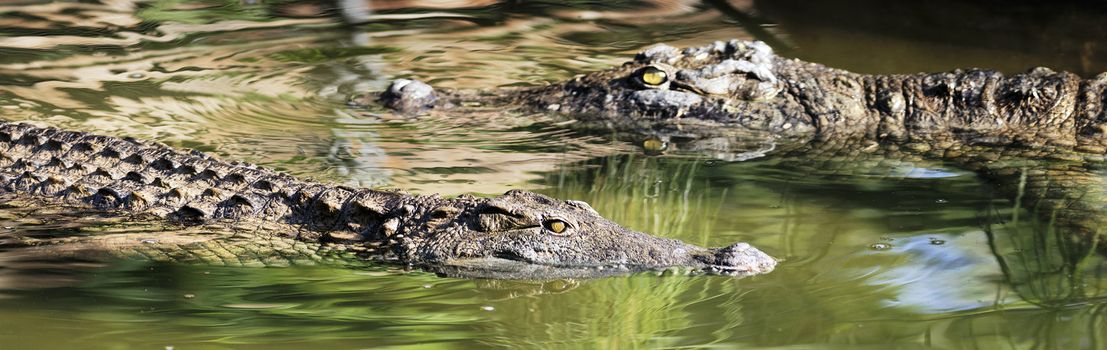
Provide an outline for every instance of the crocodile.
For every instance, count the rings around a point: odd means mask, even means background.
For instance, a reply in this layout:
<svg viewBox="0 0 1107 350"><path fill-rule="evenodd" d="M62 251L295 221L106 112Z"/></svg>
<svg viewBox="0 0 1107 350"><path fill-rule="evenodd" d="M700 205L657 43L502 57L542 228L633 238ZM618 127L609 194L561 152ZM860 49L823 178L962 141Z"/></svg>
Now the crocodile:
<svg viewBox="0 0 1107 350"><path fill-rule="evenodd" d="M6 122L0 123L0 183L7 202L21 198L38 201L38 206L57 205L164 220L183 225L221 226L254 232L244 244L239 234L235 246L266 245L275 238L314 244L317 250L358 252L355 258L379 260L420 267L463 266L472 271L488 266L480 277L501 278L530 278L602 275L612 272L680 268L703 272L743 276L770 272L777 260L744 242L710 249L627 229L605 219L583 201L561 200L516 189L490 199L464 195L453 198L332 185L305 180L246 163L222 161L199 151L182 151L154 142ZM154 241L134 239L127 243L100 244L106 250L137 251ZM203 244L173 244L174 249L193 250L210 250Z"/></svg>
<svg viewBox="0 0 1107 350"><path fill-rule="evenodd" d="M1100 181L1087 169L1064 168L1049 172L1019 171L1019 166L996 166L997 157L1079 158L1103 153L1107 73L1091 79L1041 68L1008 77L994 71L974 70L908 75L862 75L775 55L764 42L734 40L685 49L656 44L621 66L541 87L504 89L496 92L435 89L417 80L397 79L382 93L369 93L352 100L356 103L378 102L402 113L464 112L466 108L517 107L563 115L577 122L577 127L611 129L650 136L644 146L658 149L675 140L712 140L754 136L794 145L818 144L852 154L871 148L870 143L901 145L917 153L953 160L1003 182L1017 198L1031 201L1045 215L1059 203L1081 209L1060 218L1071 226L1094 230L1087 217L1101 217L1095 204L1078 195ZM273 232L256 239L276 236L319 245L323 249L362 246L393 261L420 266L486 266L495 271L489 277L575 274L579 271L649 269L684 266L706 271L743 275L771 272L777 261L745 243L708 249L632 231L602 218L584 202L558 200L525 191L512 191L495 198L418 196L403 193L343 187L305 181L248 164L223 162L199 152L180 152L160 144L6 122L0 126L0 181L8 192L56 203L148 216L180 223L238 227L256 225L254 231ZM1050 182L1056 173L1078 181ZM526 271L515 276L501 271Z"/></svg>
<svg viewBox="0 0 1107 350"><path fill-rule="evenodd" d="M1006 190L1007 198L1022 202L1045 219L1074 231L1078 237L1098 237L1101 218L1107 218L1107 196L1102 191L1104 181L1099 174L1107 148L1107 71L1087 80L1075 74L1039 67L1013 76L985 69L965 69L946 72L884 75L861 74L778 55L763 41L732 40L681 49L661 43L644 49L622 65L542 86L501 88L493 91L435 88L416 79L396 79L383 91L356 94L348 101L354 106L383 106L401 114L458 113L468 109L490 108L542 113L570 121L573 128L600 130L639 142L646 151L689 150L712 153L726 160L743 160L774 152L778 155L816 149L817 153L854 154L871 152L904 158L906 153L948 161L974 171ZM734 154L732 149L745 150L758 142L772 147ZM805 159L818 161L817 154Z"/></svg>
<svg viewBox="0 0 1107 350"><path fill-rule="evenodd" d="M936 73L887 75L864 75L777 55L764 41L718 41L706 46L680 49L660 43L636 54L634 59L610 69L577 76L569 80L538 87L478 91L435 89L415 79L396 79L382 93L372 92L351 99L353 104L379 103L406 114L463 108L471 105L510 106L548 112L577 121L584 128L600 128L671 137L703 138L712 136L748 133L802 139L854 136L877 140L925 141L947 149L951 144L1056 145L1101 154L1107 151L1107 72L1090 79L1041 67L1010 77L996 71L973 69Z"/></svg>

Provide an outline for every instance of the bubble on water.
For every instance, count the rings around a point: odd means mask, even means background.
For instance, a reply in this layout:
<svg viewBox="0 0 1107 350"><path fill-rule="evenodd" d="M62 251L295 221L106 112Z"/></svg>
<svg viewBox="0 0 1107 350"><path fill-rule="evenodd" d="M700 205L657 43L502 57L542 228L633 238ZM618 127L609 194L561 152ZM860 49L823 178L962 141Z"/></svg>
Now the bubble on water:
<svg viewBox="0 0 1107 350"><path fill-rule="evenodd" d="M875 243L869 246L869 248L873 250L880 251L888 250L892 248L892 245L888 243Z"/></svg>
<svg viewBox="0 0 1107 350"><path fill-rule="evenodd" d="M485 311L493 311L496 309L492 306L482 306L481 309Z"/></svg>
<svg viewBox="0 0 1107 350"><path fill-rule="evenodd" d="M935 245L942 245L946 243L946 241L945 240L932 238L931 240L930 238L930 244Z"/></svg>
<svg viewBox="0 0 1107 350"><path fill-rule="evenodd" d="M141 79L146 77L147 76L143 73L139 72L135 72L128 75L128 77L132 79Z"/></svg>
<svg viewBox="0 0 1107 350"><path fill-rule="evenodd" d="M937 199L936 198L935 203L942 204L948 203L948 200L944 199Z"/></svg>

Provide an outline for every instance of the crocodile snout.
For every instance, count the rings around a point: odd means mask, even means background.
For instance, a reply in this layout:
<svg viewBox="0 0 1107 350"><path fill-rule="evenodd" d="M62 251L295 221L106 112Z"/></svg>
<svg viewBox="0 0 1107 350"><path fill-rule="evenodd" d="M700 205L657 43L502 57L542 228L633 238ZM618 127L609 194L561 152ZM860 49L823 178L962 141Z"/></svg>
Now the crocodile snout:
<svg viewBox="0 0 1107 350"><path fill-rule="evenodd" d="M396 79L390 85L386 91L381 94L380 99L383 104L388 107L404 113L417 113L434 107L437 100L436 94L434 90L431 86L420 81L407 79Z"/></svg>
<svg viewBox="0 0 1107 350"><path fill-rule="evenodd" d="M736 243L727 247L711 249L713 254L709 257L704 257L709 266L708 270L713 269L723 273L758 274L766 273L773 270L777 263L776 259L746 243Z"/></svg>

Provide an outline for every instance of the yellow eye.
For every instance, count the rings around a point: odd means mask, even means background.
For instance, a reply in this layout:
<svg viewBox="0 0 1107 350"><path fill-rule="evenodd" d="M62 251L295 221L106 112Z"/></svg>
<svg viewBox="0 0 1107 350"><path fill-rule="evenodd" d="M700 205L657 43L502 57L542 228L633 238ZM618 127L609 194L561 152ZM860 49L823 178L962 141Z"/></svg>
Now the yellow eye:
<svg viewBox="0 0 1107 350"><path fill-rule="evenodd" d="M667 143L659 138L655 137L650 137L643 141L642 146L645 151L649 152L656 153L664 151L667 147Z"/></svg>
<svg viewBox="0 0 1107 350"><path fill-rule="evenodd" d="M544 226L549 230L556 234L561 234L567 230L568 226L564 221L553 219L555 220L549 220L544 223Z"/></svg>
<svg viewBox="0 0 1107 350"><path fill-rule="evenodd" d="M666 82L668 78L665 71L655 67L645 67L641 72L640 78L642 82L648 85L655 86L660 85Z"/></svg>

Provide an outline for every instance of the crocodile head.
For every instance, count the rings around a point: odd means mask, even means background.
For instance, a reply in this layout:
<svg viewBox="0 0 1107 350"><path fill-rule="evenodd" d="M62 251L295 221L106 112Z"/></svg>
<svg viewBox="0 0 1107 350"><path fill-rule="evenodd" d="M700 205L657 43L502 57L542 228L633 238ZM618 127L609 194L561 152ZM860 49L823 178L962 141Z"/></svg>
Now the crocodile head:
<svg viewBox="0 0 1107 350"><path fill-rule="evenodd" d="M735 40L728 43L718 42L705 47L681 49L663 44L658 44L638 53L633 60L613 69L586 74L547 88L529 99L548 110L575 116L586 121L590 118L605 120L617 119L623 123L636 126L679 119L694 119L700 122L745 123L752 127L782 127L785 121L766 119L758 108L764 106L763 102L774 98L784 89L773 70L775 56L770 47L762 42L744 42Z"/></svg>
<svg viewBox="0 0 1107 350"><path fill-rule="evenodd" d="M681 267L710 273L748 275L770 272L775 266L776 260L748 244L740 243L721 248L703 248L676 240L657 237L624 228L602 217L586 203L578 201L561 201L530 192L514 190L496 198L477 198L467 197L439 201L419 209L415 216L423 218L409 224L420 225L413 231L428 232L414 237L405 237L400 246L401 253L409 261L420 261L432 269L464 269L471 276L474 271L499 278L510 278L587 276Z"/></svg>
<svg viewBox="0 0 1107 350"><path fill-rule="evenodd" d="M459 105L469 105L468 100L491 100L489 104L502 102L567 116L580 122L626 130L663 132L685 129L690 125L708 127L690 128L703 132L735 130L784 134L805 134L814 130L814 123L802 104L790 96L789 85L804 79L793 76L797 63L780 57L764 42L732 40L728 42L719 41L707 46L680 49L663 44L658 44L640 52L631 60L617 67L578 76L569 80L538 88L514 89L477 93L447 90L437 91L424 83L407 79L396 80L379 98L384 105L406 112L420 112L430 108L444 108ZM849 86L845 91L852 93L861 86ZM825 96L804 97L817 100Z"/></svg>

